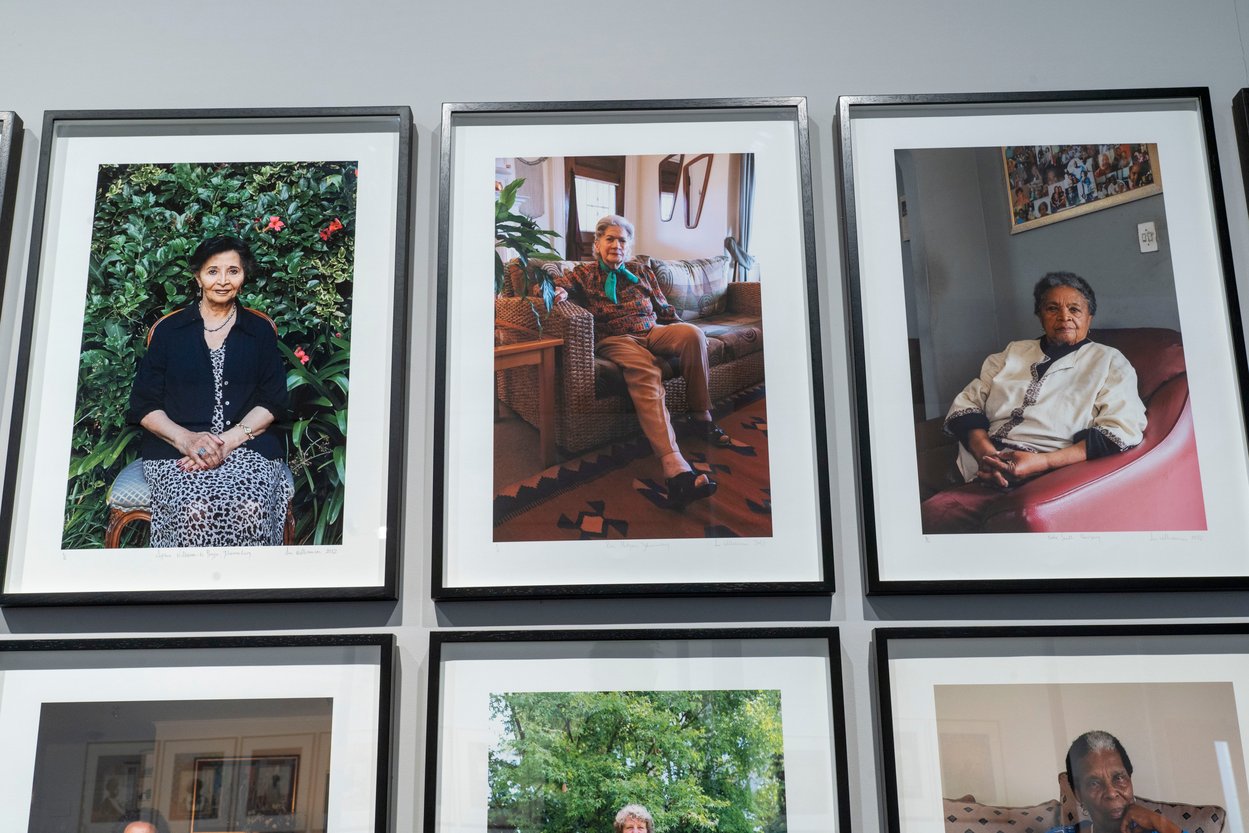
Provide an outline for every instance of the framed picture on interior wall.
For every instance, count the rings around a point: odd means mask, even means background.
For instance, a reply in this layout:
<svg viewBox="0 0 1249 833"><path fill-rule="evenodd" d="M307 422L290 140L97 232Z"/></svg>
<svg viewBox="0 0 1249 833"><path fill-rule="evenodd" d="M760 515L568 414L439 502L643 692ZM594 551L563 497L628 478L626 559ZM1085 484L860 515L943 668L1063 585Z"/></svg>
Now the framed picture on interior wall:
<svg viewBox="0 0 1249 833"><path fill-rule="evenodd" d="M860 488L868 593L1171 589L1249 586L1249 481L1245 428L1245 356L1207 90L1201 88L1053 93L841 97L839 104L845 257L853 346ZM1089 209L1059 222L1014 221L1051 180L1068 182L1077 180L1064 199ZM1124 163L1128 181L1145 184L1115 196ZM898 216L898 194L906 195L906 220ZM1012 159L1008 186L1003 183L1003 159Z"/></svg>
<svg viewBox="0 0 1249 833"><path fill-rule="evenodd" d="M8 604L162 602L207 600L395 598L402 499L411 161L415 139L409 108L46 112L0 523L5 549L2 601Z"/></svg>
<svg viewBox="0 0 1249 833"><path fill-rule="evenodd" d="M439 598L832 591L832 573L813 217L805 98L443 105L440 183L438 358L436 377L433 596Z"/></svg>
<svg viewBox="0 0 1249 833"><path fill-rule="evenodd" d="M1096 833L1126 829L1172 832L1237 833L1244 830L1246 806L1246 687L1249 682L1249 629L1242 625L1169 625L1163 626L942 628L878 629L874 636L887 831L891 833L964 833L968 828L987 833Z"/></svg>
<svg viewBox="0 0 1249 833"><path fill-rule="evenodd" d="M424 830L434 833L472 829L595 831L628 830L629 819L646 824L638 830L681 830L696 833L731 830L846 833L850 827L838 634L834 628L781 629L437 632L431 635Z"/></svg>
<svg viewBox="0 0 1249 833"><path fill-rule="evenodd" d="M7 751L6 776L0 783L7 829L117 833L133 821L148 821L163 833L222 833L232 831L380 833L388 829L389 752L394 640L389 634L316 636L75 640L11 640L0 643L0 745Z"/></svg>
<svg viewBox="0 0 1249 833"><path fill-rule="evenodd" d="M13 111L0 111L0 289L4 285L7 272L8 255L11 241L13 219L20 163L23 132L22 119Z"/></svg>

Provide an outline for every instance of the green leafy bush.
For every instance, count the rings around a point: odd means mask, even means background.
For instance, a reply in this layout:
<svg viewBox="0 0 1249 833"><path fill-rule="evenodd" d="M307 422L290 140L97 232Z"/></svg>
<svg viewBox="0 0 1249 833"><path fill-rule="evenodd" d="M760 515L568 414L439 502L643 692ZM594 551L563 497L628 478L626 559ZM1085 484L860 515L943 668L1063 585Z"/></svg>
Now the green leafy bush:
<svg viewBox="0 0 1249 833"><path fill-rule="evenodd" d="M490 695L491 716L501 732L488 757L489 803L487 830L502 833L611 833L616 812L627 803L643 804L654 817L656 833L785 833L786 825L784 754L779 690L704 690L692 691L524 692Z"/></svg>
<svg viewBox="0 0 1249 833"><path fill-rule="evenodd" d="M246 240L256 256L258 269L248 275L240 294L242 305L263 311L274 320L287 362L294 420L288 438L288 458L296 479L296 540L301 543L341 543L357 172L355 161L316 162L103 165L99 168L63 537L64 548L101 548L107 519L106 492L119 471L138 456L140 429L124 423L130 389L150 326L163 315L194 302L194 281L186 261L203 238L230 233Z"/></svg>

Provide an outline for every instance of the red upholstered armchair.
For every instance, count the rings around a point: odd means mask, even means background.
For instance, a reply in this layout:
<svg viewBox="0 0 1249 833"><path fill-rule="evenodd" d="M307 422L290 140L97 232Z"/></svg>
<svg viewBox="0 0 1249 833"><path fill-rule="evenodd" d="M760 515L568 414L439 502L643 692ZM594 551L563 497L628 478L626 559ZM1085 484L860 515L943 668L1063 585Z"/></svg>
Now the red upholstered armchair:
<svg viewBox="0 0 1249 833"><path fill-rule="evenodd" d="M1035 478L1002 493L983 507L978 532L1084 532L1204 530L1206 523L1182 341L1179 332L1163 328L1098 329L1089 335L1093 340L1120 349L1137 373L1139 394L1146 407L1148 423L1142 444L1126 452L1068 466ZM956 441L940 434L941 418L916 424L921 483L933 483L938 467L950 468L956 451ZM988 488L977 483L953 485L952 489L982 490ZM920 497L927 500L936 492L929 487Z"/></svg>

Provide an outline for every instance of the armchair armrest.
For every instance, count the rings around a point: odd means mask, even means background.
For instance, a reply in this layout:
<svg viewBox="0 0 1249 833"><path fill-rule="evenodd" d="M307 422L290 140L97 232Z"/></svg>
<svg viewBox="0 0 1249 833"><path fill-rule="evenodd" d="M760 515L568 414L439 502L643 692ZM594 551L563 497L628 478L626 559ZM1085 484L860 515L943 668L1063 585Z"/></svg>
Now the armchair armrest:
<svg viewBox="0 0 1249 833"><path fill-rule="evenodd" d="M1006 493L985 519L985 531L1132 531L1205 529L1205 514L1186 377L1181 376L1164 384L1149 402L1150 421L1143 444L1125 452L1075 464L1040 476ZM1151 507L1142 513L1141 506Z"/></svg>
<svg viewBox="0 0 1249 833"><path fill-rule="evenodd" d="M727 286L727 307L729 311L740 314L762 316L761 297L761 284L757 282L730 282Z"/></svg>

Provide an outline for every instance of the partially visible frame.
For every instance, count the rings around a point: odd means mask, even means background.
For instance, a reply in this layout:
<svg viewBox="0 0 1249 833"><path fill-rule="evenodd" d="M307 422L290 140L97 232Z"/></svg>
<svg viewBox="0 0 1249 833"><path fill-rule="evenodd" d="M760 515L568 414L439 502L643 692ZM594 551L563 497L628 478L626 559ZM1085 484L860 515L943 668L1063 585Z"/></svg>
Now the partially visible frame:
<svg viewBox="0 0 1249 833"><path fill-rule="evenodd" d="M832 557L814 222L806 103L803 98L444 104L440 156L438 351L435 390L433 595L435 599L824 592L833 590ZM612 156L641 167L678 153L750 156L750 255L759 267L766 390L757 379L717 404L728 414L748 394L766 405L766 416L723 423L745 452L753 437L772 437L762 474L741 481L734 505L741 532L728 511L718 514L716 501L730 499L728 488L677 513L664 507L663 476L639 430L616 442L574 450L553 466L549 460L529 464L516 483L490 487L497 457L493 420L496 371L493 361L491 270L498 165L506 161ZM656 503L613 515L614 503L587 494L585 506L565 509L524 502L551 494L568 499L590 470L581 463L606 450L609 461L625 458L619 447L643 462L615 496ZM633 254L664 258L658 229L647 243L638 216L660 203L652 191L656 175L649 167L624 187L626 210L639 230ZM695 468L725 476L746 457L715 459L716 450L679 435L678 443ZM710 258L723 254L723 233L716 233L683 258ZM559 377L544 411L552 414L578 386ZM549 215L560 255L564 257L562 200L557 200ZM585 420L631 419L631 405ZM523 513L526 531L509 538L503 528ZM568 361L568 344L554 347L557 367ZM716 161L713 176L729 175L728 161ZM686 233L667 223L662 234Z"/></svg>
<svg viewBox="0 0 1249 833"><path fill-rule="evenodd" d="M424 829L431 833L486 828L488 819L520 813L535 830L556 817L574 830L606 825L625 804L643 804L656 817L656 829L688 828L717 829L753 812L752 823L800 833L851 831L838 635L834 628L578 631L443 631L431 635ZM573 732L558 749L542 743L544 721L568 719ZM579 810L551 797L577 794ZM728 800L723 789L734 789L737 800ZM545 762L537 768L525 764L531 758Z"/></svg>
<svg viewBox="0 0 1249 833"><path fill-rule="evenodd" d="M416 141L408 107L236 110L50 111L45 116L0 522L0 540L5 542L0 603L20 604L396 598L403 496L411 165ZM194 302L186 259L199 240L213 234L237 234L268 256L253 298L245 281L239 300L273 314L294 403L303 403L284 427L296 488L293 544L273 547L176 549L114 547L104 529L117 473L138 454L138 431L119 416L132 376L126 374L158 315ZM156 248L145 210L153 204L165 213L174 237ZM108 297L158 297L157 309L111 310ZM215 181L266 182L241 202ZM140 265L119 275L110 265L130 246ZM107 396L88 394L91 379L107 379ZM42 384L49 378L77 380L78 384ZM339 209L324 195L342 193Z"/></svg>
<svg viewBox="0 0 1249 833"><path fill-rule="evenodd" d="M23 135L23 124L21 119L14 111L0 111L0 291L6 282L7 269L20 164Z"/></svg>
<svg viewBox="0 0 1249 833"><path fill-rule="evenodd" d="M1244 182L1247 195L1249 195L1249 88L1243 88L1233 97L1233 118L1236 132L1242 178Z"/></svg>
<svg viewBox="0 0 1249 833"><path fill-rule="evenodd" d="M1078 822L1081 810L1063 772L1069 745L1086 731L1101 730L1117 738L1131 758L1135 800L1163 806L1163 813L1189 813L1193 825L1201 826L1200 815L1213 815L1215 829L1241 831L1247 809L1246 754L1249 749L1249 628L1241 624L1122 626L883 628L873 634L885 827L891 833L943 833L987 818L1042 830Z"/></svg>
<svg viewBox="0 0 1249 833"><path fill-rule="evenodd" d="M839 99L840 182L854 374L859 482L867 593L1069 591L1242 587L1249 584L1249 482L1245 430L1247 369L1208 91L1204 88L930 95L844 96ZM992 517L978 531L953 533L930 526L920 506L932 487L928 454L953 395L980 372L980 362L1011 340L1037 338L1031 287L1051 271L1072 271L1086 276L1100 297L1091 339L1107 328L1135 334L1181 364L1177 429L1122 455L1078 464L1098 477L1082 480L1075 466L1040 476L1009 492L1018 501L1000 527ZM1166 192L1013 237L1001 200L1001 147L1014 146L1106 145L1116 141L1156 146ZM1138 378L1158 371L1149 363L1136 369ZM1157 464L1167 473L1163 479L1144 473ZM960 188L983 173L985 186Z"/></svg>
<svg viewBox="0 0 1249 833"><path fill-rule="evenodd" d="M389 784L394 637L387 634L336 636L50 640L10 640L0 643L0 742L9 758L0 792L10 827L25 830L31 818L73 818L84 831L112 831L124 820L150 820L171 833L245 829L301 830L314 829L375 833L389 829ZM258 763L271 765L264 773L280 776L273 807L248 792L248 778ZM240 763L229 795L211 792L205 762L230 760ZM267 754L260 745L268 734L282 744L301 737L308 753ZM300 779L301 791L281 781L283 772ZM295 773L304 767L318 770L307 778Z"/></svg>

